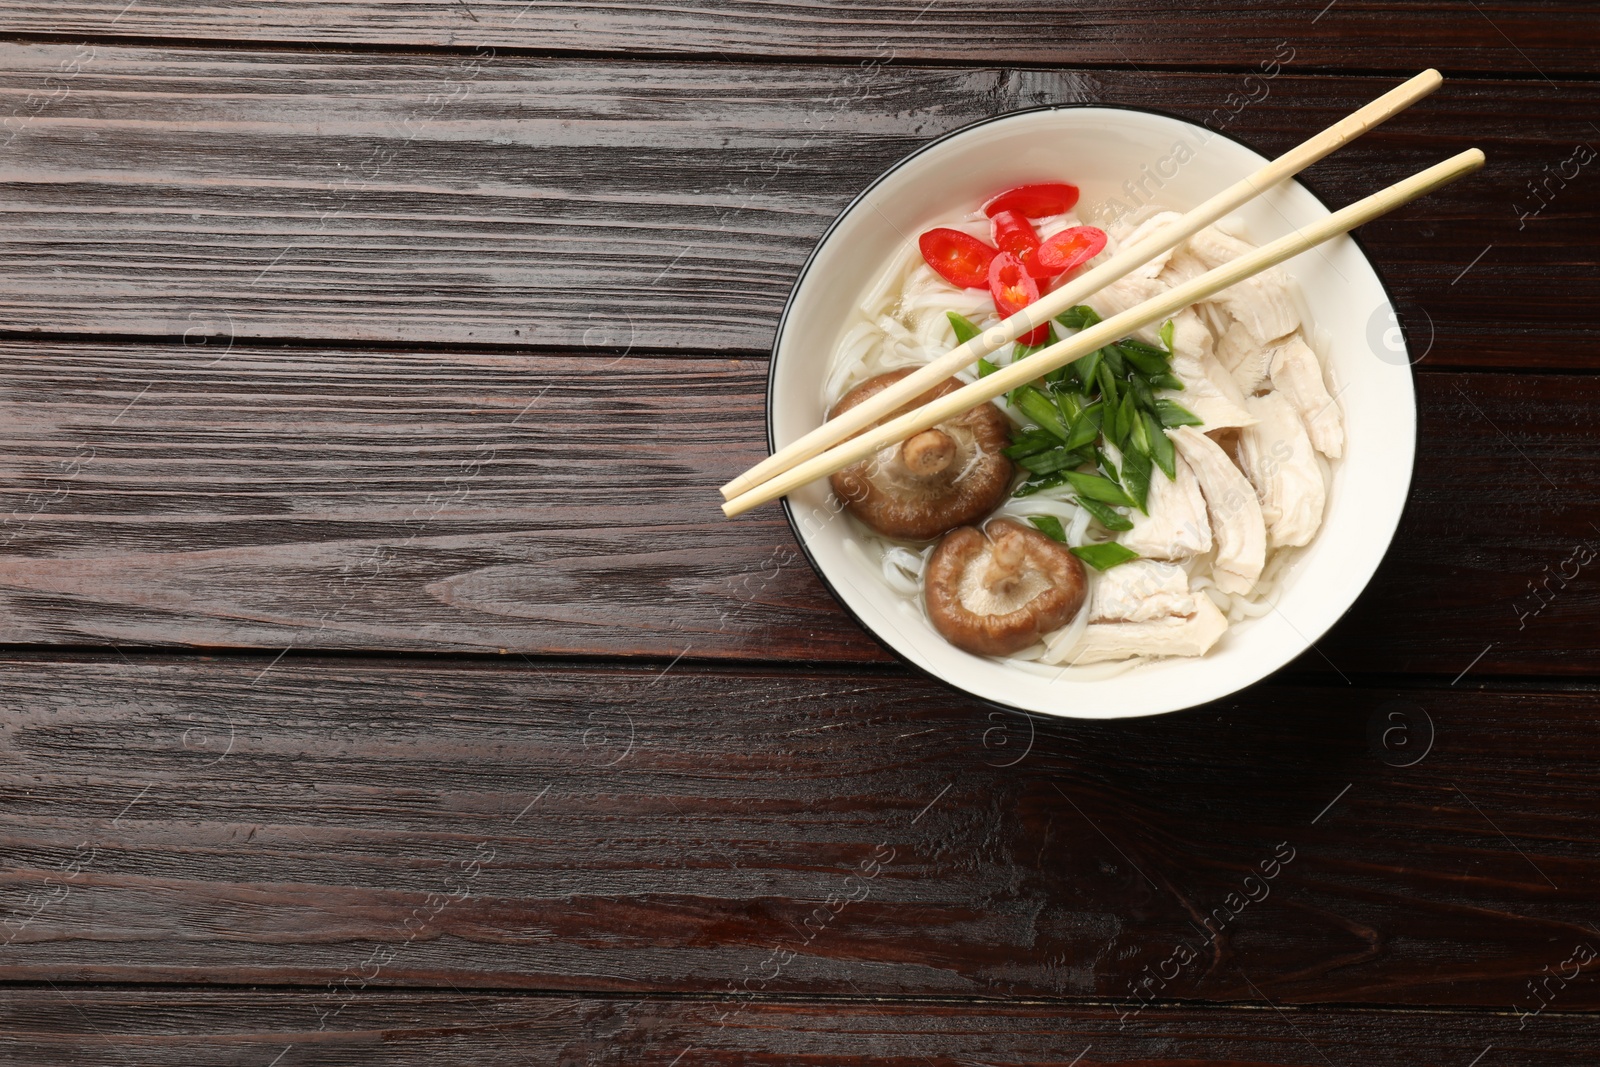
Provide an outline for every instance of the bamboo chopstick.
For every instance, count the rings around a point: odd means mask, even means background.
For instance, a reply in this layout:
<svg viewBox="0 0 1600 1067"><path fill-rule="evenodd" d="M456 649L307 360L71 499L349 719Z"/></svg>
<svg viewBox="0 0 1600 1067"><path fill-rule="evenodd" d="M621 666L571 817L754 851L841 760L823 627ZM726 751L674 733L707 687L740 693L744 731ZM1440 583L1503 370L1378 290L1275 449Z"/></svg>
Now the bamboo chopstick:
<svg viewBox="0 0 1600 1067"><path fill-rule="evenodd" d="M799 464L723 505L724 514L733 517L871 456L880 449L962 413L1123 337L1138 329L1348 231L1482 167L1485 154L1474 148L1418 173L1156 297L920 407Z"/></svg>
<svg viewBox="0 0 1600 1067"><path fill-rule="evenodd" d="M1432 93L1443 81L1438 71L1430 68L1361 108L1145 238L1015 314L788 445L720 488L728 501L838 443L976 361L980 357L1036 328L1257 196Z"/></svg>

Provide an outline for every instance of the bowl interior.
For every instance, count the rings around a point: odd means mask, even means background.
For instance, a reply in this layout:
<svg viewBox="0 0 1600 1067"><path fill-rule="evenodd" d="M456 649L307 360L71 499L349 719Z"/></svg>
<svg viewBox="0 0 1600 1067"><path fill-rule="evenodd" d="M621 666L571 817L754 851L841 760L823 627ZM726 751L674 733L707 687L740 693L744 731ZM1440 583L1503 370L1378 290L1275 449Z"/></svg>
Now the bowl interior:
<svg viewBox="0 0 1600 1067"><path fill-rule="evenodd" d="M1063 672L1040 673L957 650L938 636L917 609L892 592L862 554L851 550L852 528L822 481L792 495L786 504L792 525L819 573L847 609L892 650L921 669L984 700L1033 712L1088 718L1139 716L1177 710L1225 696L1266 676L1306 650L1346 611L1372 576L1394 534L1409 488L1415 443L1415 402L1410 368L1387 295L1367 259L1350 238L1338 238L1283 265L1299 287L1346 422L1347 451L1335 468L1324 526L1283 579L1273 611L1232 629L1206 657L1151 662L1110 678L1083 681ZM1221 135L1167 116L1119 108L1067 107L1016 113L973 126L928 145L890 170L839 217L803 270L778 331L769 387L769 433L780 448L822 422L822 383L832 354L862 292L896 252L939 218L965 211L1004 188L1032 181L1067 180L1081 187L1078 215L1089 224L1145 204L1185 211L1264 164L1264 157ZM1235 213L1250 241L1261 244L1329 213L1302 185L1288 181Z"/></svg>

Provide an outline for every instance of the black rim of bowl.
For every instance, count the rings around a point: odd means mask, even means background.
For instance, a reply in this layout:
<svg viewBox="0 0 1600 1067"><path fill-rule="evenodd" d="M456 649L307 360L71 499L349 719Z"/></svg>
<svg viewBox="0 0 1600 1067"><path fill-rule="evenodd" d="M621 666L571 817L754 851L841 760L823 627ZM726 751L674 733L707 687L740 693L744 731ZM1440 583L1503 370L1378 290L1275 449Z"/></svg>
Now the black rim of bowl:
<svg viewBox="0 0 1600 1067"><path fill-rule="evenodd" d="M778 361L778 348L797 295L817 257L845 217L861 204L878 186L922 154L950 140L987 125L1029 114L1093 108L1134 112L1171 119L1221 137L1258 155L1262 154L1247 143L1231 135L1196 124L1183 116L1161 109L1109 103L1082 102L1047 105L1006 112L969 123L925 143L899 159L850 200L822 234L801 267L778 321L771 349L766 397L768 454L776 451L773 421L773 399ZM779 499L786 519L806 561L835 601L858 626L897 661L940 684L949 687L989 707L1025 716L1109 721L1197 711L1205 704L1133 716L1075 716L1068 713L1035 712L974 692L919 665L888 642L850 606L813 555L787 496ZM1409 369L1413 367L1409 333L1399 314L1389 285L1356 233L1347 233L1373 273L1389 306L1395 310ZM1383 553L1388 554L1408 506L1421 432L1413 434L1412 462L1406 488L1406 501ZM1361 593L1321 632L1308 639L1297 660L1350 612ZM1332 212L1327 202L1308 185L1300 174L1286 180L1296 182L1325 210ZM1270 679L1270 674L1221 696L1219 700ZM1376 572L1362 586L1363 593ZM1272 673L1294 663L1292 659Z"/></svg>

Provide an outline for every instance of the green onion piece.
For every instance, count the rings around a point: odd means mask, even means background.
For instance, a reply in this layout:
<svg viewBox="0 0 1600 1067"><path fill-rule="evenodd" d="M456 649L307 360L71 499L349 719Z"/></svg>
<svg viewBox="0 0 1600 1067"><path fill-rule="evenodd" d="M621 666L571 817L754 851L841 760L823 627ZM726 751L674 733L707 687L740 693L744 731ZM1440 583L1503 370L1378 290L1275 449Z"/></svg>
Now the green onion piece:
<svg viewBox="0 0 1600 1067"><path fill-rule="evenodd" d="M1148 383L1154 388L1159 388L1180 391L1185 389L1184 382L1173 374L1168 373L1151 377Z"/></svg>
<svg viewBox="0 0 1600 1067"><path fill-rule="evenodd" d="M1036 528L1055 541L1065 543L1067 539L1065 531L1059 519L1055 516L1044 515L1040 516L1030 516L1029 520Z"/></svg>
<svg viewBox="0 0 1600 1067"><path fill-rule="evenodd" d="M1047 489L1052 489L1067 484L1064 475L1057 473L1043 476L1032 476L1014 491L1012 497L1017 498L1026 497Z"/></svg>
<svg viewBox="0 0 1600 1067"><path fill-rule="evenodd" d="M1198 426L1203 425L1203 421L1185 408L1169 400L1162 399L1157 401L1155 414L1164 427L1188 426Z"/></svg>
<svg viewBox="0 0 1600 1067"><path fill-rule="evenodd" d="M1065 442L1065 448L1076 449L1091 444L1100 436L1103 407L1102 403L1097 401L1085 408L1078 419L1073 423L1072 430Z"/></svg>
<svg viewBox="0 0 1600 1067"><path fill-rule="evenodd" d="M1166 373L1169 369L1166 353L1130 338L1117 343L1116 347L1124 359L1142 374L1151 375Z"/></svg>
<svg viewBox="0 0 1600 1067"><path fill-rule="evenodd" d="M1106 362L1101 362L1097 369L1097 381L1100 387L1102 395L1109 409L1115 406L1119 401L1119 393L1116 381L1111 370Z"/></svg>
<svg viewBox="0 0 1600 1067"><path fill-rule="evenodd" d="M1155 398L1148 384L1142 379L1138 377L1131 377L1127 384L1128 388L1138 408L1148 411L1154 411Z"/></svg>
<svg viewBox="0 0 1600 1067"><path fill-rule="evenodd" d="M1100 350L1105 363L1110 369L1113 376L1118 379L1124 378L1127 373L1127 367L1120 350L1116 345L1107 345Z"/></svg>
<svg viewBox="0 0 1600 1067"><path fill-rule="evenodd" d="M1139 558L1137 553L1115 542L1100 543L1071 548L1070 551L1098 571L1105 571L1120 564Z"/></svg>
<svg viewBox="0 0 1600 1067"><path fill-rule="evenodd" d="M985 358L980 357L977 361L978 373L979 378L985 377L995 372L1000 368Z"/></svg>
<svg viewBox="0 0 1600 1067"><path fill-rule="evenodd" d="M1086 305L1076 305L1057 317L1057 321L1067 328L1079 330L1098 324L1101 320L1097 313L1091 308Z"/></svg>
<svg viewBox="0 0 1600 1067"><path fill-rule="evenodd" d="M948 311L947 317L953 329L958 344L964 344L979 335L981 329L966 317L954 311Z"/></svg>
<svg viewBox="0 0 1600 1067"><path fill-rule="evenodd" d="M1069 435L1069 427L1062 421L1059 411L1049 397L1031 386L1023 385L1012 392L1012 403L1039 427L1051 433L1064 442Z"/></svg>
<svg viewBox="0 0 1600 1067"><path fill-rule="evenodd" d="M1175 326L1173 321L1169 319L1163 325L1160 329L1159 334L1161 340L1168 353L1174 352L1173 344L1173 340L1175 332Z"/></svg>
<svg viewBox="0 0 1600 1067"><path fill-rule="evenodd" d="M1058 409L1066 422L1070 424L1076 423L1082 413L1082 404L1077 396L1067 389L1067 391L1054 391L1054 398Z"/></svg>
<svg viewBox="0 0 1600 1067"><path fill-rule="evenodd" d="M1149 453L1153 461L1166 475L1171 480L1175 479L1175 451L1173 443L1154 417L1145 411L1140 415L1149 443Z"/></svg>
<svg viewBox="0 0 1600 1067"><path fill-rule="evenodd" d="M1132 417L1129 436L1130 443L1132 450L1148 456L1151 447L1148 433L1144 423L1144 412L1135 412Z"/></svg>
<svg viewBox="0 0 1600 1067"><path fill-rule="evenodd" d="M1082 472L1065 471L1063 473L1067 481L1080 496L1105 503L1124 506L1132 506L1133 502L1119 484L1101 476Z"/></svg>
<svg viewBox="0 0 1600 1067"><path fill-rule="evenodd" d="M1012 459L1018 459L1057 447L1060 442L1050 433L1039 430L1029 430L1018 434L1011 445L1001 451L1004 455Z"/></svg>
<svg viewBox="0 0 1600 1067"><path fill-rule="evenodd" d="M1019 466L1035 474L1050 474L1063 470L1074 468L1084 463L1087 458L1081 450L1056 449L1020 458L1016 461Z"/></svg>
<svg viewBox="0 0 1600 1067"><path fill-rule="evenodd" d="M1074 369L1079 381L1084 384L1084 393L1091 394L1097 382L1097 373L1101 363L1100 351L1096 350L1082 357L1070 364Z"/></svg>
<svg viewBox="0 0 1600 1067"><path fill-rule="evenodd" d="M1117 443L1120 449L1127 449L1127 443L1131 442L1133 430L1138 420L1138 413L1133 394L1129 392L1124 392L1118 413L1118 427L1121 432L1121 437Z"/></svg>
<svg viewBox="0 0 1600 1067"><path fill-rule="evenodd" d="M1097 447L1094 451L1094 457L1100 469L1109 480L1115 482L1120 480L1117 467L1103 451Z"/></svg>
<svg viewBox="0 0 1600 1067"><path fill-rule="evenodd" d="M1131 450L1123 456L1121 482L1141 512L1148 514L1147 501L1152 467L1150 457L1143 452Z"/></svg>
<svg viewBox="0 0 1600 1067"><path fill-rule="evenodd" d="M1132 529L1133 525L1132 521L1107 505L1080 496L1076 502L1086 510L1108 530L1117 531L1124 531Z"/></svg>
<svg viewBox="0 0 1600 1067"><path fill-rule="evenodd" d="M1102 431L1106 440L1115 444L1120 448L1124 439L1124 429L1121 423L1120 406L1116 405L1108 405L1102 420Z"/></svg>

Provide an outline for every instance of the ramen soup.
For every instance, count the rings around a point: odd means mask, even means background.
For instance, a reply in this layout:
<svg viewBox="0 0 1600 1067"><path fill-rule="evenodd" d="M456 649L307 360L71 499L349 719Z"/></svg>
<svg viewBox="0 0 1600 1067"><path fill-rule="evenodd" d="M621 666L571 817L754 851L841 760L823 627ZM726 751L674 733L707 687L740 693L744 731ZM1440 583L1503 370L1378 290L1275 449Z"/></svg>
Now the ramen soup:
<svg viewBox="0 0 1600 1067"><path fill-rule="evenodd" d="M856 534L850 549L864 554L915 617L958 648L1036 669L1112 672L1155 658L1204 656L1238 626L1272 609L1278 585L1297 553L1317 535L1344 440L1341 412L1291 280L1270 269L956 418L925 431L835 475L831 481ZM1102 231L1075 218L1076 188L1059 183L1010 189L970 213L942 221L887 265L866 294L831 358L822 397L830 418L1179 216L1156 209ZM1244 234L1221 224L1203 230L1026 336L908 404L910 409L1253 250Z"/></svg>

